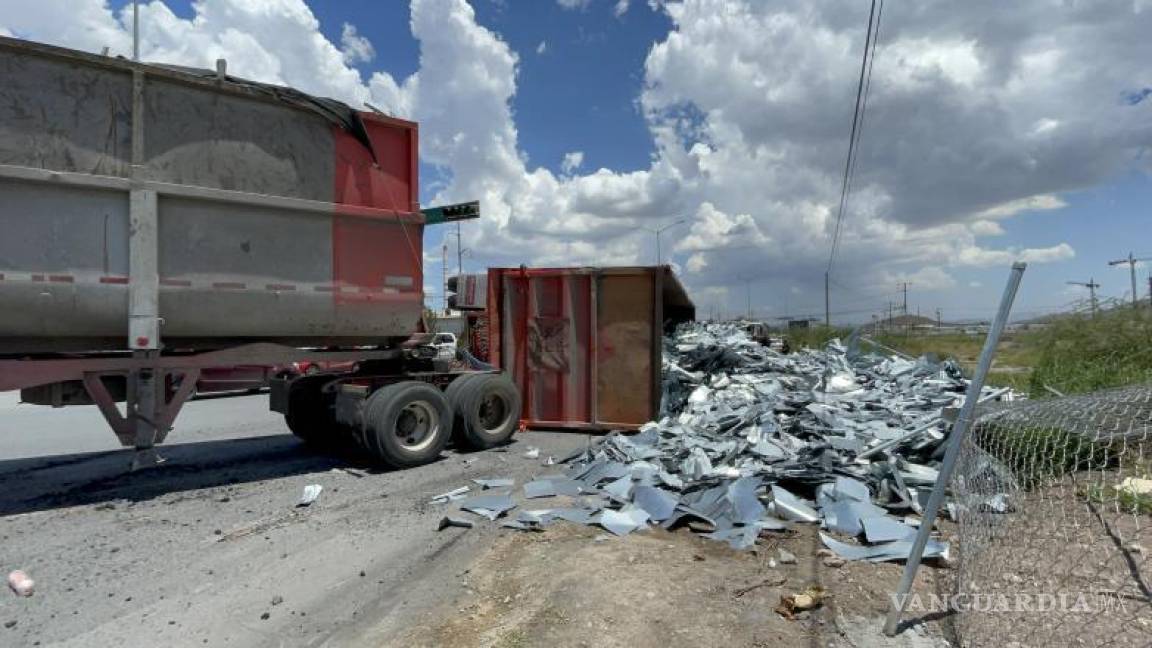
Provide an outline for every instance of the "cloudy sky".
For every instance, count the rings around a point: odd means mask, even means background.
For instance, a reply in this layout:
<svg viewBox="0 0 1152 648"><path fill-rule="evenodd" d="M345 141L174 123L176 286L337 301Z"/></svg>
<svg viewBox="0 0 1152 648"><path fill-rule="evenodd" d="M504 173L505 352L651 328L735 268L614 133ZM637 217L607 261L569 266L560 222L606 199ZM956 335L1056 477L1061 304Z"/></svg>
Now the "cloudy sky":
<svg viewBox="0 0 1152 648"><path fill-rule="evenodd" d="M465 266L652 263L656 255L652 230L684 219L664 233L664 256L678 267L703 313L743 311L749 294L758 317L820 313L869 7L869 0L411 0L156 0L142 3L143 59L207 67L226 57L233 75L294 86L360 106L365 102L421 123L422 201L426 204L480 199L485 217L464 226ZM897 283L910 281L908 310L947 319L989 317L1012 259L1031 261L1016 312L1023 317L1061 309L1084 295L1065 281L1097 278L1106 296L1130 295L1128 273L1105 263L1130 251L1152 257L1152 0L917 0L884 5L856 172L839 252L832 267L832 308L836 321L863 321L897 298ZM131 9L124 0L0 0L0 33L92 51L131 54ZM430 227L426 235L428 291L437 294L443 229ZM1139 268L1142 292L1148 291L1147 266Z"/></svg>

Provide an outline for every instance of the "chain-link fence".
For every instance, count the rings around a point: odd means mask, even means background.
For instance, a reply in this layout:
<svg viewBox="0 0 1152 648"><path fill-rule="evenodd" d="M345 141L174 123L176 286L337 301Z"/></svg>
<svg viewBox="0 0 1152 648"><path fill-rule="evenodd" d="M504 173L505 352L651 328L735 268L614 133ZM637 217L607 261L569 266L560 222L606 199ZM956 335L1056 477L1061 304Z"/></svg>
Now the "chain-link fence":
<svg viewBox="0 0 1152 648"><path fill-rule="evenodd" d="M950 603L957 613L952 618L957 637L964 646L1050 647L1055 646L1152 646L1152 436L1152 383L1080 395L1019 403L1002 410L982 414L964 444L953 482L952 517L957 520L955 588Z"/></svg>

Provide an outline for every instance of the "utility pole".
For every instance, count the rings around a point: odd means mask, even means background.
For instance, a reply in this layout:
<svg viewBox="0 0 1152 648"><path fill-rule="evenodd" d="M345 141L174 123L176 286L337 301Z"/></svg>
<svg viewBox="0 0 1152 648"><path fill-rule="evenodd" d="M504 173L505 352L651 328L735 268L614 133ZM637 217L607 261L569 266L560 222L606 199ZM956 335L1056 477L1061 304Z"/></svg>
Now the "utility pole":
<svg viewBox="0 0 1152 648"><path fill-rule="evenodd" d="M825 326L831 328L830 319L830 308L829 285L829 273L827 270L824 275L825 310Z"/></svg>
<svg viewBox="0 0 1152 648"><path fill-rule="evenodd" d="M902 314L906 316L908 315L907 293L909 284L908 282L901 282L901 286L903 294L902 307Z"/></svg>
<svg viewBox="0 0 1152 648"><path fill-rule="evenodd" d="M1152 275L1148 276L1149 294L1149 306L1152 310Z"/></svg>
<svg viewBox="0 0 1152 648"><path fill-rule="evenodd" d="M140 44L139 29L139 4L138 0L133 0L133 61L139 61Z"/></svg>
<svg viewBox="0 0 1152 648"><path fill-rule="evenodd" d="M747 320L752 321L751 291L751 280L749 279L745 281L746 285L747 315Z"/></svg>
<svg viewBox="0 0 1152 648"><path fill-rule="evenodd" d="M448 294L448 269L447 265L448 261L448 243L445 241L442 246L442 284L444 292L443 295L443 302L444 313L447 317L449 313Z"/></svg>
<svg viewBox="0 0 1152 648"><path fill-rule="evenodd" d="M1138 303L1136 276L1135 268L1137 262L1152 260L1152 257L1139 258L1135 258L1132 252L1125 258L1107 262L1109 266L1116 266L1124 264L1128 264L1130 268L1132 304L1134 309L1138 308Z"/></svg>
<svg viewBox="0 0 1152 648"><path fill-rule="evenodd" d="M1092 315L1094 319L1097 315L1098 305L1096 295L1096 289L1100 287L1100 284L1096 283L1093 278L1090 278L1088 282L1082 282L1068 281L1068 285L1077 285L1087 287L1090 292L1090 300Z"/></svg>

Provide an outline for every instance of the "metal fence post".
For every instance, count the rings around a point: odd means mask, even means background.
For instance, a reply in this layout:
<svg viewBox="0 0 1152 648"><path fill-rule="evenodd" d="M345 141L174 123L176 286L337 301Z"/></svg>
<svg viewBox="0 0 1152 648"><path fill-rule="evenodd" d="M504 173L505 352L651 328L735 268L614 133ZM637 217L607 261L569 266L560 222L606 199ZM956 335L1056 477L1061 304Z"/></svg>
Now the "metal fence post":
<svg viewBox="0 0 1152 648"><path fill-rule="evenodd" d="M964 440L969 430L972 417L993 359L998 342L1009 316L1026 264L1018 262L1013 264L1010 275L1002 297L996 317L991 326L982 349L975 372L966 392L964 403L953 427L938 478L924 510L921 523L888 615L884 629L886 635L895 636L912 585L939 510L942 504Z"/></svg>

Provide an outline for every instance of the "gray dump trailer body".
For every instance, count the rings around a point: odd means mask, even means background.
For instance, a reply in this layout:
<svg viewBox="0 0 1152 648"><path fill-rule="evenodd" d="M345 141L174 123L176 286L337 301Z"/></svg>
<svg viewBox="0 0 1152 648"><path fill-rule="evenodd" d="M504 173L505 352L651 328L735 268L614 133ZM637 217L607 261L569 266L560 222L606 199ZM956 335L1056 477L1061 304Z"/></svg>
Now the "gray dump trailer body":
<svg viewBox="0 0 1152 648"><path fill-rule="evenodd" d="M0 38L0 355L107 350L218 349L245 343L270 342L300 347L371 345L407 338L417 327L422 309L421 245L422 223L416 198L416 127L413 123L358 113L338 103L205 72L152 66Z"/></svg>

